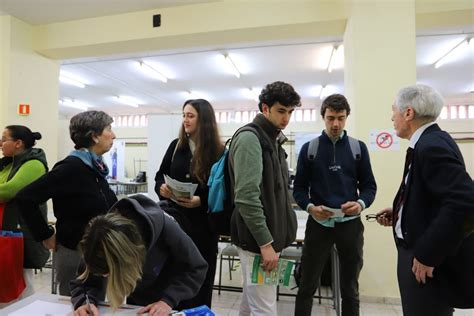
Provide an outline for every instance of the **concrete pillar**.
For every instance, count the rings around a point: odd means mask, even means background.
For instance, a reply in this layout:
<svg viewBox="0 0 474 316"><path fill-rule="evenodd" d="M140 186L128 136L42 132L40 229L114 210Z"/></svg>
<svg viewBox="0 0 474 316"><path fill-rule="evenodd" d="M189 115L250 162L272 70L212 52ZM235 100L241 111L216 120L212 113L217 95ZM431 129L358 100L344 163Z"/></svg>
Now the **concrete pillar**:
<svg viewBox="0 0 474 316"><path fill-rule="evenodd" d="M416 57L415 0L397 1L362 1L354 0L344 36L345 60L345 92L351 105L352 111L347 127L349 133L369 144L369 132L373 129L388 129L393 128L391 121L391 108L395 95L399 88L416 83ZM390 229L382 227L375 223L365 223L365 240L364 267L360 279L360 296L383 297L400 297L396 277L396 251ZM377 197L371 208L364 213L374 213L387 206L391 206L392 201L401 180L404 151L408 143L402 140L402 149L397 151L370 151L371 160L378 187Z"/></svg>

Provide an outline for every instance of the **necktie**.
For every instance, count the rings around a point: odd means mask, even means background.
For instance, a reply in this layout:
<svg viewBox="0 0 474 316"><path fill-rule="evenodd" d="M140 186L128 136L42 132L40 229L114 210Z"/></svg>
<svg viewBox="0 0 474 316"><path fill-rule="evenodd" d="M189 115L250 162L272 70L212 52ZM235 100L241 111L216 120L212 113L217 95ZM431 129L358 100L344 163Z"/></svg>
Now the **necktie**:
<svg viewBox="0 0 474 316"><path fill-rule="evenodd" d="M399 190L398 191L397 197L397 201L393 210L392 218L392 222L393 226L395 226L398 219L399 212L404 202L405 197L406 183L406 178L412 162L414 149L410 147L408 147L406 153L405 162L403 175Z"/></svg>

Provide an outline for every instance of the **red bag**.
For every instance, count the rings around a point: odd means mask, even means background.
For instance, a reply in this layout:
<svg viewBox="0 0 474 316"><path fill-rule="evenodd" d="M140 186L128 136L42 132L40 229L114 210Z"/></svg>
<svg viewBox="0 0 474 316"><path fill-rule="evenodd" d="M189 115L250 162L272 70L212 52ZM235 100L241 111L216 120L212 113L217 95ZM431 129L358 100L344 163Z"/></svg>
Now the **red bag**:
<svg viewBox="0 0 474 316"><path fill-rule="evenodd" d="M0 203L0 230L2 230L3 222L3 216L5 204L4 203Z"/></svg>
<svg viewBox="0 0 474 316"><path fill-rule="evenodd" d="M19 297L25 288L26 286L23 275L24 246L23 241L23 234L20 232L4 231L0 231L0 290L0 303L7 303Z"/></svg>

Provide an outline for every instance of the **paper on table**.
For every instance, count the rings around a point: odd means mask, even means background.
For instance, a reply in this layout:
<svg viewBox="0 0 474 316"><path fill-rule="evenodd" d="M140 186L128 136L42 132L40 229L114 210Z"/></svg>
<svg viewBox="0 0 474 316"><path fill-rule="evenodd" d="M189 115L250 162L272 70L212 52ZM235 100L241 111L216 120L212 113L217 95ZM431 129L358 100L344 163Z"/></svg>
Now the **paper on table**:
<svg viewBox="0 0 474 316"><path fill-rule="evenodd" d="M15 311L8 314L8 316L24 316L39 315L37 311L40 311L40 315L63 316L70 315L73 311L72 306L68 304L56 303L39 300L35 300L35 301Z"/></svg>
<svg viewBox="0 0 474 316"><path fill-rule="evenodd" d="M193 197L198 185L197 184L181 182L174 179L166 175L164 175L165 182L173 194L175 198L186 198L190 199Z"/></svg>

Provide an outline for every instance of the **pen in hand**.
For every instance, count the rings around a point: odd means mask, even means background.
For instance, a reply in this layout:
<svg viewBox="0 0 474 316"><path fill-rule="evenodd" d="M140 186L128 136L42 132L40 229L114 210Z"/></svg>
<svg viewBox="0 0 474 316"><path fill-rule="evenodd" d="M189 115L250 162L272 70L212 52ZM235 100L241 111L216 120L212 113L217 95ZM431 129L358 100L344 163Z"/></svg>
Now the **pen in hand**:
<svg viewBox="0 0 474 316"><path fill-rule="evenodd" d="M92 309L91 308L90 301L88 295L89 294L85 294L86 301L87 305L88 314L93 315Z"/></svg>

